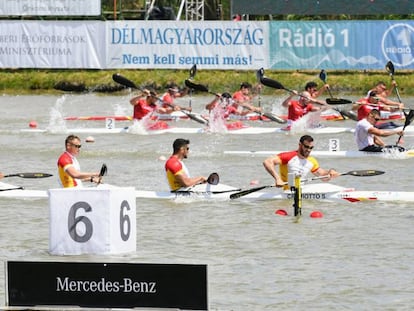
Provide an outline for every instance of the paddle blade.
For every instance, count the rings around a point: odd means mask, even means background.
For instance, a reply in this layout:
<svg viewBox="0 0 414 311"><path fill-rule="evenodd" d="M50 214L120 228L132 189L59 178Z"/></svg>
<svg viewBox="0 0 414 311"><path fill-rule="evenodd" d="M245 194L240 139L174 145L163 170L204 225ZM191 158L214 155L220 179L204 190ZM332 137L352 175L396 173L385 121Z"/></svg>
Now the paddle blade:
<svg viewBox="0 0 414 311"><path fill-rule="evenodd" d="M106 175L107 171L107 167L105 163L104 163L101 168L99 175L99 177L101 177L105 175Z"/></svg>
<svg viewBox="0 0 414 311"><path fill-rule="evenodd" d="M326 80L327 76L326 71L323 69L322 69L319 75L320 80L324 82L326 85Z"/></svg>
<svg viewBox="0 0 414 311"><path fill-rule="evenodd" d="M262 115L271 120L277 122L281 124L286 124L287 122L286 120L275 115L271 113L263 113Z"/></svg>
<svg viewBox="0 0 414 311"><path fill-rule="evenodd" d="M6 177L12 177L29 178L45 178L53 176L52 174L44 173L18 173L14 174L10 174L3 176Z"/></svg>
<svg viewBox="0 0 414 311"><path fill-rule="evenodd" d="M217 185L219 182L219 177L218 173L211 173L208 178L207 181L207 183L213 185Z"/></svg>
<svg viewBox="0 0 414 311"><path fill-rule="evenodd" d="M209 92L209 90L207 86L201 84L197 84L193 82L188 79L185 80L185 85L190 88L198 91L205 92Z"/></svg>
<svg viewBox="0 0 414 311"><path fill-rule="evenodd" d="M391 75L393 75L395 71L395 69L393 63L390 61L388 61L385 67L386 71Z"/></svg>
<svg viewBox="0 0 414 311"><path fill-rule="evenodd" d="M327 98L326 101L329 105L338 105L351 104L354 103L350 100L338 98Z"/></svg>
<svg viewBox="0 0 414 311"><path fill-rule="evenodd" d="M283 89L287 90L281 83L275 80L265 77L261 77L260 81L263 85L277 89Z"/></svg>
<svg viewBox="0 0 414 311"><path fill-rule="evenodd" d="M189 79L193 79L195 76L197 71L197 67L195 63L191 68L189 72Z"/></svg>
<svg viewBox="0 0 414 311"><path fill-rule="evenodd" d="M405 128L405 127L409 125L412 121L414 117L414 110L410 109L409 113L408 114L404 112L405 117L404 130Z"/></svg>
<svg viewBox="0 0 414 311"><path fill-rule="evenodd" d="M258 82L261 82L261 80L264 76L264 70L265 69L261 68L260 69L256 71L256 78Z"/></svg>
<svg viewBox="0 0 414 311"><path fill-rule="evenodd" d="M384 171L374 170L353 170L355 171L350 171L346 173L340 174L343 175L348 175L361 177L365 177L381 175L385 173Z"/></svg>
<svg viewBox="0 0 414 311"><path fill-rule="evenodd" d="M112 75L112 79L116 82L129 88L138 89L139 89L135 84L135 83L119 74L120 73L117 73Z"/></svg>
<svg viewBox="0 0 414 311"><path fill-rule="evenodd" d="M207 120L200 115L198 114L193 113L189 113L183 110L181 111L186 114L190 119L204 125L206 125L208 124L208 120Z"/></svg>

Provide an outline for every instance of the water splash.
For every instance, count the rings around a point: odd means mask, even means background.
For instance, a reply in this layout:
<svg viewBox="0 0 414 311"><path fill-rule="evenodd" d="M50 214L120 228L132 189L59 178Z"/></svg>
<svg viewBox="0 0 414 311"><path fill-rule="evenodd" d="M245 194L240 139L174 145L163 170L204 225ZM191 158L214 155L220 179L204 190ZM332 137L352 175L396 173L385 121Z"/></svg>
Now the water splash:
<svg viewBox="0 0 414 311"><path fill-rule="evenodd" d="M148 131L146 129L148 126L149 121L149 117L145 117L141 120L138 120L134 119L133 125L128 127L128 133L143 135L148 135Z"/></svg>
<svg viewBox="0 0 414 311"><path fill-rule="evenodd" d="M220 105L216 105L217 106L210 110L209 116L209 120L208 131L212 133L225 133L228 131L226 125L225 111Z"/></svg>
<svg viewBox="0 0 414 311"><path fill-rule="evenodd" d="M50 116L49 120L49 124L46 129L51 132L66 132L67 130L66 121L65 121L62 113L62 109L63 105L66 101L66 96L64 95L62 96L56 100L55 105L50 109L49 116Z"/></svg>

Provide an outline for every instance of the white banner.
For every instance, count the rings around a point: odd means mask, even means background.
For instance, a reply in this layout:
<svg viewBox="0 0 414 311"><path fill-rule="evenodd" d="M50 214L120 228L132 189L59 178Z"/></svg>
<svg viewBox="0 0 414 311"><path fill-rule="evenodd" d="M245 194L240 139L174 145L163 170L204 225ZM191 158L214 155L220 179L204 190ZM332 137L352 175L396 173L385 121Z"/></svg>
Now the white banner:
<svg viewBox="0 0 414 311"><path fill-rule="evenodd" d="M157 68L164 69L171 68L184 69L196 64L206 69L257 69L261 67L267 67L268 43L268 22L250 22L246 23L205 21L201 22L167 21L117 21L115 22L106 22L107 68Z"/></svg>
<svg viewBox="0 0 414 311"><path fill-rule="evenodd" d="M25 16L30 15L34 16L38 15L43 16L51 15L56 16L99 16L101 13L101 0L0 0L0 15L7 16Z"/></svg>
<svg viewBox="0 0 414 311"><path fill-rule="evenodd" d="M84 21L80 22L68 21L56 21L52 22L44 21L0 21L0 67L7 68L74 68L99 69L105 67L105 42L101 39L105 37L105 31L104 24L99 21Z"/></svg>

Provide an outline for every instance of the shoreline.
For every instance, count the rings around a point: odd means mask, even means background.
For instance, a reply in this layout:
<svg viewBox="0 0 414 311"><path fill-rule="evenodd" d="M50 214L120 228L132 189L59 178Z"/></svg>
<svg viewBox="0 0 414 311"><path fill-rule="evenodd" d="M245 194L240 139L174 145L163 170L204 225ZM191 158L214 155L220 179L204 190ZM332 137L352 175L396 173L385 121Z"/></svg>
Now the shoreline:
<svg viewBox="0 0 414 311"><path fill-rule="evenodd" d="M175 82L184 88L184 80L189 78L189 70L145 70L127 69L117 70L81 70L69 69L65 70L47 69L0 69L0 93L8 95L39 94L84 93L93 92L103 94L120 94L126 89L112 80L112 74L119 73L132 81L141 87L151 87L160 92L164 91L168 83ZM383 81L389 86L391 82L391 78L384 68L384 71L345 71L341 70L333 71L327 71L327 82L331 87L331 91L334 97L346 95L362 95L379 81ZM237 70L231 71L198 69L194 82L208 86L214 92L221 93L226 91L231 92L237 90L241 82L246 81L256 85L256 70ZM319 87L324 84L319 78L320 70L300 70L292 71L266 70L265 75L270 78L281 82L286 88L294 90L302 90L307 81L315 81ZM414 95L414 86L413 71L397 71L394 75L401 97ZM283 94L287 91L264 87L261 95ZM194 96L204 93L195 92Z"/></svg>

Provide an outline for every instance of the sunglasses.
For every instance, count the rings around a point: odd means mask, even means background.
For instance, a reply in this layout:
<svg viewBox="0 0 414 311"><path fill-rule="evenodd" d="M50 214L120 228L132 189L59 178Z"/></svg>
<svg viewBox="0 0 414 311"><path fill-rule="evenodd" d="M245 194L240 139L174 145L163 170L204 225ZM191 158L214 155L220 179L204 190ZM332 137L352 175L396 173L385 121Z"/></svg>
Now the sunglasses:
<svg viewBox="0 0 414 311"><path fill-rule="evenodd" d="M315 146L311 146L303 144L301 145L306 149L312 150L314 147Z"/></svg>
<svg viewBox="0 0 414 311"><path fill-rule="evenodd" d="M382 119L380 118L375 118L374 117L375 121L380 121Z"/></svg>
<svg viewBox="0 0 414 311"><path fill-rule="evenodd" d="M80 143L79 145L77 144L70 143L70 145L71 145L79 149L80 149L82 145Z"/></svg>

